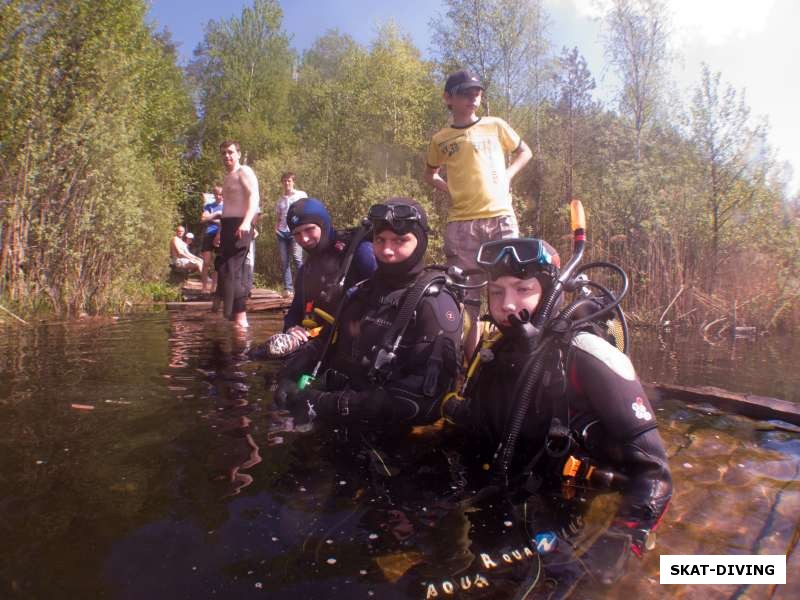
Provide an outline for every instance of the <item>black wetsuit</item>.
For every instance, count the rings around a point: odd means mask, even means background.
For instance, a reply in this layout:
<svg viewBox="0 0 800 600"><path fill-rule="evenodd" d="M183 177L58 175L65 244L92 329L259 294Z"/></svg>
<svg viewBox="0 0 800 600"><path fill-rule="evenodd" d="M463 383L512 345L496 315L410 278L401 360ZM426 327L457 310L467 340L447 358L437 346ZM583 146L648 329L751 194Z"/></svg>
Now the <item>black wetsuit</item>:
<svg viewBox="0 0 800 600"><path fill-rule="evenodd" d="M337 330L335 342L328 352L313 389L300 392L303 397L296 405L310 402L316 415L322 420L343 423L368 423L376 425L415 425L431 423L439 418L439 400L452 384L457 372L462 322L458 306L448 291L440 289L422 298L396 352L397 357L384 372L370 374L378 350L384 342L387 331L396 320L407 292L414 284L414 280L391 284L377 274L356 289L344 306ZM279 376L283 383L296 381L301 374L310 373L321 354L327 335L325 334L305 345L287 364Z"/></svg>
<svg viewBox="0 0 800 600"><path fill-rule="evenodd" d="M342 294L356 283L368 278L375 271L376 265L371 242L365 239L357 240L359 246L351 249L350 245L360 231L356 230L349 231L336 231L324 248L307 251L308 255L297 274L295 292L292 304L284 319L284 332L295 325L301 325L305 317L321 323L321 319L312 310L318 308L334 316ZM350 268L346 274L343 285L339 285L344 261L350 251L354 252Z"/></svg>
<svg viewBox="0 0 800 600"><path fill-rule="evenodd" d="M530 491L546 490L548 485L560 488L564 482L562 471L568 456L573 455L616 474L623 497L613 525L631 533L634 553L642 552L646 535L658 522L666 508L672 492L671 476L663 444L656 428L655 414L627 357L605 341L591 332L578 333L566 346L551 346L540 384L532 395L530 405L522 425L508 476L510 482ZM530 356L529 352L516 352L521 343L504 337L491 351L490 360L483 363L475 381L469 385L467 402L459 408L457 421L467 426L483 443L480 448L481 460L489 464L516 406L514 394L518 380L531 372L523 369ZM573 441L568 453L555 457L565 446L567 438L551 438L551 452L544 451L544 447L554 416L570 432Z"/></svg>
<svg viewBox="0 0 800 600"><path fill-rule="evenodd" d="M246 311L246 302L251 292L253 281L253 266L248 259L248 255L253 237L251 232L238 238L236 234L244 217L223 217L221 221L221 233L220 254L216 263L218 274L217 296L223 301L224 308L223 313L227 319L233 319L235 315Z"/></svg>

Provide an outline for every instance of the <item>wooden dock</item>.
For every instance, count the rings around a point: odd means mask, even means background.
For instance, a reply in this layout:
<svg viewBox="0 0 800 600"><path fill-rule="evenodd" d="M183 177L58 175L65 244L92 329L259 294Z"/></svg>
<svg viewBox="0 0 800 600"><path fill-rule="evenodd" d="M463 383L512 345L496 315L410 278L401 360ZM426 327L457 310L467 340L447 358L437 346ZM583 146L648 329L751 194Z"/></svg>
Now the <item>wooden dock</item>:
<svg viewBox="0 0 800 600"><path fill-rule="evenodd" d="M199 280L190 278L182 285L181 290L183 300L178 302L167 302L166 307L170 310L211 310L213 300L210 296L201 294L201 284ZM247 312L253 312L285 309L291 305L292 297L284 297L274 290L261 288L253 288L251 295L247 302Z"/></svg>
<svg viewBox="0 0 800 600"><path fill-rule="evenodd" d="M685 386L670 384L651 383L643 385L650 398L656 400L660 397L669 397L696 404L707 403L720 409L729 412L760 420L782 420L792 424L800 426L800 404L776 398L767 397L751 394L744 394L732 392L712 386Z"/></svg>

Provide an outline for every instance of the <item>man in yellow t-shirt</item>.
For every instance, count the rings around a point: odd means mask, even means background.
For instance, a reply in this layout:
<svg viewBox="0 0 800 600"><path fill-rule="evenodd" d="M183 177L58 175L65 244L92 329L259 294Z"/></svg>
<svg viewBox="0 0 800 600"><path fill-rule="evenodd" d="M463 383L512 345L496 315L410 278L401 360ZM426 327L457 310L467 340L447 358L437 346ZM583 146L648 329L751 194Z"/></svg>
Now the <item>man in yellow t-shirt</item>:
<svg viewBox="0 0 800 600"><path fill-rule="evenodd" d="M425 178L428 183L449 195L451 200L444 242L444 249L448 264L465 269L477 269L476 256L482 242L519 236L518 226L511 202L510 182L517 173L532 157L531 149L504 120L494 117L478 117L475 112L479 109L484 87L477 77L464 70L449 75L445 83L444 99L452 115L451 123L432 137L427 153ZM475 290L467 296L465 303L473 323L477 323L480 301L479 293ZM477 345L479 328L473 326L465 343L465 350L469 356ZM441 176L440 170L446 168L447 180ZM506 167L506 155L512 156Z"/></svg>

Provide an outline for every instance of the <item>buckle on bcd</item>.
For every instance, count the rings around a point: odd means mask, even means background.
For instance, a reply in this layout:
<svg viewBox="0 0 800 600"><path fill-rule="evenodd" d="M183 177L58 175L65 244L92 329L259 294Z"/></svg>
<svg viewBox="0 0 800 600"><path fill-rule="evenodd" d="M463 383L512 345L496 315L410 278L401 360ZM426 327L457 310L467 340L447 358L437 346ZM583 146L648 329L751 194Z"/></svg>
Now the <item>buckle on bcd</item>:
<svg viewBox="0 0 800 600"><path fill-rule="evenodd" d="M391 364L396 357L395 353L391 351L387 351L385 348L381 348L378 352L375 359L373 369L374 371L379 372L383 370L385 366Z"/></svg>

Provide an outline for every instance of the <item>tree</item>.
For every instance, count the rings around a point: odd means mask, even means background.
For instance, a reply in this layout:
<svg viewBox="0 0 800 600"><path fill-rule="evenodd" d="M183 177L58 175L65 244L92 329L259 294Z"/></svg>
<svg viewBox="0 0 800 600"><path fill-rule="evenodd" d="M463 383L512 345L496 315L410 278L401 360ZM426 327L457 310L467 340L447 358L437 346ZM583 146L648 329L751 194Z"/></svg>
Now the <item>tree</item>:
<svg viewBox="0 0 800 600"><path fill-rule="evenodd" d="M479 75L487 89L485 108L489 113L489 102L497 103L498 113L508 120L515 109L537 97L541 80L542 59L548 50L545 35L546 21L540 0L445 0L446 13L433 19L430 24L433 31L432 39L445 69L467 68Z"/></svg>
<svg viewBox="0 0 800 600"><path fill-rule="evenodd" d="M556 63L555 83L557 95L555 109L560 121L562 132L563 167L564 181L564 202L568 204L574 196L573 179L576 163L576 155L588 140L579 131L589 112L596 110L596 104L590 94L596 87L594 79L589 71L585 60L576 47L571 50L564 48Z"/></svg>
<svg viewBox="0 0 800 600"><path fill-rule="evenodd" d="M189 66L188 71L196 87L202 116L201 128L198 136L201 150L199 175L203 183L211 184L219 170L218 145L222 140L232 138L241 142L244 161L251 163L291 143L293 134L291 126L289 99L295 57L289 46L289 38L282 28L282 11L277 0L254 0L252 6L243 8L241 15L227 20L211 21L207 24L204 40L195 51L195 58Z"/></svg>
<svg viewBox="0 0 800 600"><path fill-rule="evenodd" d="M693 140L701 161L703 177L702 185L710 217L712 237L712 273L716 274L720 259L721 234L740 208L746 208L758 189L751 184L763 183L766 169L762 154L765 146L765 126L751 124L750 111L743 96L730 85L721 90L720 72L712 74L708 66L703 64L701 80L694 94L691 110L692 119L691 126ZM710 285L713 291L715 281L712 276Z"/></svg>
<svg viewBox="0 0 800 600"><path fill-rule="evenodd" d="M117 0L51 0L42 2L20 0L1 6L0 49L6 59L0 62L0 104L12 119L0 122L0 151L4 170L0 179L0 196L11 200L2 215L0 265L0 294L24 308L47 307L62 314L101 310L114 303L128 284L164 275L163 257L151 249L166 246L174 215L175 199L185 184L180 157L185 149L185 133L192 119L191 104L169 45L145 25L146 3Z"/></svg>
<svg viewBox="0 0 800 600"><path fill-rule="evenodd" d="M619 103L622 114L627 116L634 131L635 160L638 164L642 159L642 137L645 130L651 123L660 101L665 81L666 70L670 57L668 48L669 20L663 0L614 0L605 19L607 30L605 44L607 57L611 65L616 68L621 79L622 87L619 96Z"/></svg>
<svg viewBox="0 0 800 600"><path fill-rule="evenodd" d="M380 27L369 50L359 46L348 36L330 32L318 40L304 56L299 70L298 83L293 103L306 173L316 185L319 193L341 205L341 216L347 223L356 219L363 190L373 181L405 176L418 170L418 152L425 144L439 105L430 63L424 61L408 37L391 24Z"/></svg>

